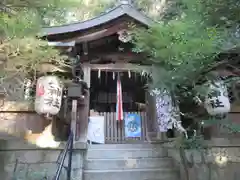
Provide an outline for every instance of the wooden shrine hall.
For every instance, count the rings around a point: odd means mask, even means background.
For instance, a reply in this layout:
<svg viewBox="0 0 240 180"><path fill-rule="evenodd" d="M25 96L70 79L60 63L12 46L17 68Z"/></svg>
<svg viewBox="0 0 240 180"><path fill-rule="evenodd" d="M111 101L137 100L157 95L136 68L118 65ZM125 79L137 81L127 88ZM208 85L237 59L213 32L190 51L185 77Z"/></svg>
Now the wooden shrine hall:
<svg viewBox="0 0 240 180"><path fill-rule="evenodd" d="M83 109L82 114L87 114L79 125L81 131L86 131L88 120L88 116L104 116L104 125L105 143L113 143L142 142L147 140L147 133L153 131L155 121L153 115L155 110L155 106L149 94L146 90L146 77L141 76L141 70L152 67L145 59L143 54L132 53L133 44L130 43L131 37L129 29L134 25L138 27L147 28L154 22L140 12L128 1L121 0L117 6L95 18L85 21L77 23L54 27L43 28L44 38L46 38L51 46L55 46L65 51L68 51L69 56L78 59L83 68L84 74L84 79L90 88L89 106ZM125 131L124 118L120 121L116 121L117 78L121 76L122 92L122 102L124 117L128 114L136 114L140 119L141 133L136 137L125 137Z"/></svg>
<svg viewBox="0 0 240 180"><path fill-rule="evenodd" d="M77 105L76 126L76 136L79 142L86 143L88 131L93 120L99 123L99 127L101 126L104 136L100 143L142 143L147 141L164 140L166 133L158 133L158 128L156 114L156 102L153 96L147 91L146 84L149 77L142 75L142 70L147 70L151 71L152 65L147 59L144 54L132 52L133 45L131 42L131 29L133 25L140 28L149 28L154 22L136 9L132 4L125 0L119 0L120 2L112 9L92 19L85 21L61 26L42 28L42 38L48 40L49 45L55 47L65 54L69 56L68 60L73 60L79 63L84 73L83 80L88 83L89 91L89 95L85 98L84 102ZM10 99L6 99L0 92L0 98L1 104L0 109L1 123L2 125L0 134L2 139L6 140L11 139L24 139L33 144L36 144L36 139L43 134L45 130L50 134L56 136L58 141L66 141L67 133L62 133L68 130L71 123L71 106L67 111L67 116L63 115L61 110L55 121L50 122L55 127L53 131L49 121L35 112L32 105L27 101L22 100L18 102ZM224 59L229 59L229 67L224 64L212 70L219 72L223 76L231 76L238 77L240 72L235 72L234 68L239 66L239 53L227 52L220 55L219 60ZM239 109L239 94L234 95L231 111L229 117L238 123ZM123 113L121 118L118 117L119 113L117 106L119 101L118 94L118 79L120 79L121 89L121 102ZM209 127L209 129L204 129L205 134L209 134L209 136L218 136L220 131L216 128ZM71 68L64 72L68 78L73 76ZM192 118L182 120L186 127L192 122ZM193 105L187 103L180 107L182 112L187 108ZM135 119L138 124L127 124L129 119ZM22 97L25 89L21 89L16 96ZM196 108L196 113L204 113L205 109ZM6 89L10 86L17 85L17 83L8 82ZM136 130L136 125L139 131L135 134L130 132ZM239 92L239 86L234 88Z"/></svg>

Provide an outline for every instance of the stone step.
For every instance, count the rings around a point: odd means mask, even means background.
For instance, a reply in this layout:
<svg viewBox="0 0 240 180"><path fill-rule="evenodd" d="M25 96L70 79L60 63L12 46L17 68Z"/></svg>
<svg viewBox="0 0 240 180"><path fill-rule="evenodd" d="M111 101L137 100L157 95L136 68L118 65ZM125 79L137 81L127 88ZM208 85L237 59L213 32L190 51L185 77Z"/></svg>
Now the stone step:
<svg viewBox="0 0 240 180"><path fill-rule="evenodd" d="M144 158L136 159L130 158L128 159L98 159L86 160L84 167L84 169L89 170L109 170L130 169L140 169L161 168L171 168L173 164L172 163L172 159L168 158Z"/></svg>
<svg viewBox="0 0 240 180"><path fill-rule="evenodd" d="M162 145L160 144L156 144L144 143L142 144L92 144L90 145L89 143L88 148L91 149L104 149L102 150L109 149L115 149L113 150L118 149L155 149L162 148Z"/></svg>
<svg viewBox="0 0 240 180"><path fill-rule="evenodd" d="M163 157L167 157L168 154L166 149L162 148L154 149L146 149L142 148L144 149L107 149L103 150L99 149L88 149L87 154L87 159L121 159L135 158L133 159L140 158L154 158Z"/></svg>
<svg viewBox="0 0 240 180"><path fill-rule="evenodd" d="M86 180L132 180L177 180L177 172L170 169L131 169L129 170L84 170L83 179Z"/></svg>

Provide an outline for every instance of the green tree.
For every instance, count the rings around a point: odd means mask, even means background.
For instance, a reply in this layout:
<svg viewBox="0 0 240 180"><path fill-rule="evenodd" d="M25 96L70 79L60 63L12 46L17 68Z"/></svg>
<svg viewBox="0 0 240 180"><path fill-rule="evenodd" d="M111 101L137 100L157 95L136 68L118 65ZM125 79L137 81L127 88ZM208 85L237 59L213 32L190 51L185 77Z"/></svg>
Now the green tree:
<svg viewBox="0 0 240 180"><path fill-rule="evenodd" d="M1 78L1 88L6 89L3 85L12 80L19 83L22 87L23 79L31 73L34 79L41 64L50 62L50 63L58 65L64 65L65 56L61 56L59 51L47 45L47 42L37 38L37 35L40 31L41 27L49 21L53 21L57 22L64 13L68 13L67 8L72 6L78 1L71 0L65 1L57 0L23 0L19 1L15 0L3 0L0 4L0 56L1 72L0 70Z"/></svg>
<svg viewBox="0 0 240 180"><path fill-rule="evenodd" d="M204 1L200 0L181 0L171 6L162 17L162 21L154 26L147 30L142 29L134 30L135 35L134 40L135 45L134 52L142 52L148 55L148 60L154 63L153 72L149 72L152 77L151 83L149 83L150 89L159 88L157 89L166 88L173 94L175 99L181 103L189 101L196 106L195 97L205 98L206 88L198 84L203 80L208 80L215 77L209 72L212 68L217 66L224 62L219 62L219 54L239 46L240 40L240 35L238 30L240 17L238 16L239 2L232 0L230 4L224 0L214 1L208 0ZM192 117L201 127L201 121L205 118L211 126L217 122L209 119L208 115L199 117L197 113L192 111L194 109L188 109L181 114ZM216 121L225 123L222 125L232 132L240 131L240 127L235 124L230 124L229 121ZM176 13L172 13L171 7L173 10L178 3ZM190 148L194 146L191 139ZM225 9L227 13L220 14Z"/></svg>
<svg viewBox="0 0 240 180"><path fill-rule="evenodd" d="M204 121L204 126L219 125L231 133L240 132L240 126L228 119L211 118L206 114L199 116L198 111L200 108L198 106L194 112L193 106L197 104L193 102L195 96L204 95L206 88L197 85L201 79L211 79L208 72L214 67L220 66L218 55L231 49L239 47L240 40L239 25L240 21L239 10L239 0L232 0L182 0L174 5L173 3L162 17L162 23L156 25L148 30L136 30L134 40L136 47L133 51L146 53L151 61L155 64L152 72L149 72L152 77L152 81L149 88L167 88L174 96L178 102L186 104L186 101L190 101L189 105L184 109L180 106L180 111L183 116L190 116L194 123L198 124L200 128L202 126ZM198 172L199 166L195 166L195 161L190 162L187 157L185 149L199 149L204 166L206 162L204 158L206 150L206 145L203 140L202 136L198 131L197 136L187 139L180 137L174 142L179 151L181 162L185 171L186 179L189 179L189 170L195 168ZM210 172L205 174L209 175L211 171ZM204 147L204 151L201 149Z"/></svg>
<svg viewBox="0 0 240 180"><path fill-rule="evenodd" d="M146 31L142 29L136 30L136 34L134 42L136 46L135 51L145 52L149 55L149 59L159 66L152 72L153 80L153 86L157 87L161 87L165 86L173 92L178 93L180 86L181 88L188 87L194 87L204 71L214 66L218 54L224 51L239 45L239 40L235 37L234 38L232 29L225 26L221 26L217 21L210 20L215 17L210 16L210 12L208 2L204 3L199 0L191 1L187 0L183 0L179 12L178 16L173 16L171 20L160 23ZM232 27L236 26L237 19ZM216 4L211 5L212 7Z"/></svg>

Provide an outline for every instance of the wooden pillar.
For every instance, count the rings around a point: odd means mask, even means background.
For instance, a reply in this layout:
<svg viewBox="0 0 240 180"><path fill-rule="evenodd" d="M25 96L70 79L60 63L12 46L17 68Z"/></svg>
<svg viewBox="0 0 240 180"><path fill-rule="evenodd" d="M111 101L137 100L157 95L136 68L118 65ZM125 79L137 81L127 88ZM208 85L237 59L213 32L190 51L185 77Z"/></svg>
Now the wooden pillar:
<svg viewBox="0 0 240 180"><path fill-rule="evenodd" d="M149 92L146 92L146 101L147 107L146 111L147 121L146 125L147 131L147 140L149 141L153 141L153 140L156 135L156 122L155 124L156 118L155 101L153 96L150 95Z"/></svg>
<svg viewBox="0 0 240 180"><path fill-rule="evenodd" d="M78 137L79 137L78 141L81 142L87 142L87 137L88 123L89 111L90 93L88 90L85 95L85 97L83 101L78 106L78 115L77 113L78 118L77 127L79 130L79 132ZM89 66L83 66L84 76L84 81L87 83L88 87L89 88L90 88L90 84L91 70Z"/></svg>
<svg viewBox="0 0 240 180"><path fill-rule="evenodd" d="M89 63L87 63L83 65L84 76L84 80L87 84L90 89L91 77L91 69Z"/></svg>
<svg viewBox="0 0 240 180"><path fill-rule="evenodd" d="M159 141L166 140L166 133L162 133L157 129L159 129L157 121L156 106L156 100L155 96L151 96L150 93L147 92L146 94L147 106L147 132L148 140L153 141Z"/></svg>

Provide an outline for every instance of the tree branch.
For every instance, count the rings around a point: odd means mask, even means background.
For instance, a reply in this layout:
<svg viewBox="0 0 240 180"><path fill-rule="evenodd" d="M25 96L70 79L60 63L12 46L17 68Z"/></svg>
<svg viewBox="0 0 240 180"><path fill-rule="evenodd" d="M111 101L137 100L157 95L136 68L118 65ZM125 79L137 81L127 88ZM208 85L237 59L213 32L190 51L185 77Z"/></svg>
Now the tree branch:
<svg viewBox="0 0 240 180"><path fill-rule="evenodd" d="M7 6L7 5L0 2L0 12L2 12L6 13L10 15L16 15L16 13L12 8Z"/></svg>

